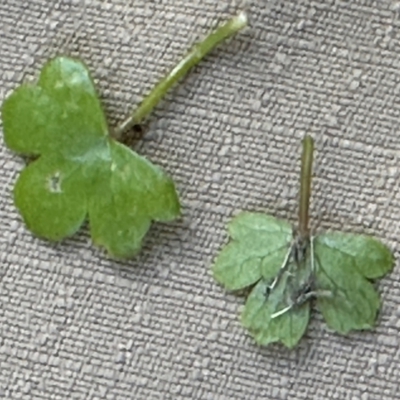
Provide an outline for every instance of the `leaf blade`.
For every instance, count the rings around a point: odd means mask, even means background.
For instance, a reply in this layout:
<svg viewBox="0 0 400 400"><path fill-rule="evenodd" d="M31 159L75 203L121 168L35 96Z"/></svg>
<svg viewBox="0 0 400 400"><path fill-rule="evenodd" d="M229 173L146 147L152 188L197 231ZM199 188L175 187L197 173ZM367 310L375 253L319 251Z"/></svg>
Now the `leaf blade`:
<svg viewBox="0 0 400 400"><path fill-rule="evenodd" d="M79 228L85 219L87 211L86 200L86 194L79 189L79 179L77 175L77 166L64 159L57 159L47 158L35 161L23 170L16 183L14 190L14 200L28 228L38 236L50 240L58 240L73 235Z"/></svg>
<svg viewBox="0 0 400 400"><path fill-rule="evenodd" d="M353 257L356 266L361 274L368 279L375 279L383 276L392 270L394 263L394 258L390 249L378 240L370 236L337 232L331 232L319 236L319 242L324 244L324 245Z"/></svg>
<svg viewBox="0 0 400 400"><path fill-rule="evenodd" d="M254 339L259 345L266 346L272 343L279 342L291 349L296 346L304 334L308 325L310 314L310 306L308 302L298 307L293 308L280 316L272 319L271 317L274 313L287 306L287 282L288 274L281 282L275 290L270 293L267 300L265 294L267 287L267 282L261 280L254 288L248 298L241 316L242 325L247 328Z"/></svg>
<svg viewBox="0 0 400 400"><path fill-rule="evenodd" d="M228 231L231 238L235 240L240 240L249 235L253 235L261 233L267 233L271 234L282 233L287 235L291 233L292 229L291 225L287 221L273 217L272 215L255 212L244 211L240 213L229 222L228 227Z"/></svg>
<svg viewBox="0 0 400 400"><path fill-rule="evenodd" d="M269 216L265 219L263 214L255 213L241 213L232 220L229 225L229 232L232 239L216 258L212 267L212 272L215 279L228 290L240 290L255 283L263 277L270 279L275 275L283 263L291 235L291 226L285 222ZM250 221L256 221L256 226L252 225Z"/></svg>
<svg viewBox="0 0 400 400"><path fill-rule="evenodd" d="M4 124L4 135L7 146L19 153L30 155L37 155L49 152L61 153L65 156L80 155L95 145L99 140L108 136L108 129L104 114L91 78L87 69L80 61L66 57L58 57L47 62L42 69L38 85L23 85L16 89L4 102L2 108L2 116Z"/></svg>
<svg viewBox="0 0 400 400"><path fill-rule="evenodd" d="M91 201L89 205L89 215L92 237L97 244L106 248L109 253L115 256L125 258L135 255L140 248L143 239L153 220L168 221L177 218L180 214L180 204L172 180L159 168L121 144L110 141L111 162L103 167L102 178L98 182L99 187L93 188L95 195L91 194Z"/></svg>
<svg viewBox="0 0 400 400"><path fill-rule="evenodd" d="M76 232L89 213L93 241L106 248L112 255L125 258L136 254L152 221L172 221L181 215L179 199L173 180L159 168L127 147L110 139L104 114L91 77L85 65L78 60L67 57L58 57L46 63L42 69L37 85L21 85L3 102L2 115L4 126L4 135L7 146L20 153L40 157L21 172L14 191L14 201L29 229L38 236L53 240L59 240ZM61 186L60 193L45 182L49 179L56 179ZM62 178L65 172L71 178Z"/></svg>
<svg viewBox="0 0 400 400"><path fill-rule="evenodd" d="M316 237L315 244L315 252L318 266L316 276L318 288L332 292L332 297L322 297L317 299L317 306L323 315L325 320L329 327L341 334L347 334L351 331L356 330L372 329L375 325L376 319L380 306L380 299L378 294L371 283L360 273L354 261L354 258L347 254L326 245Z"/></svg>

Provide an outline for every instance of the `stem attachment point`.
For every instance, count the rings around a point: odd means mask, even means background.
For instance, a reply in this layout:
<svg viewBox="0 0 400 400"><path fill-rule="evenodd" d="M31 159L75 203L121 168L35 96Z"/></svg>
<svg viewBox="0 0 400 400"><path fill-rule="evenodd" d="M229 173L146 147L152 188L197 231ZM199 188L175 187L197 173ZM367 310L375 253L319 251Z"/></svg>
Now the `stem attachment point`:
<svg viewBox="0 0 400 400"><path fill-rule="evenodd" d="M123 133L134 125L139 124L145 119L173 85L189 72L190 69L196 65L220 43L244 28L248 25L248 18L246 12L242 12L221 25L213 32L208 35L205 39L194 46L180 62L173 68L170 71L152 90L144 99L137 109L112 132L112 136L117 140L121 140Z"/></svg>

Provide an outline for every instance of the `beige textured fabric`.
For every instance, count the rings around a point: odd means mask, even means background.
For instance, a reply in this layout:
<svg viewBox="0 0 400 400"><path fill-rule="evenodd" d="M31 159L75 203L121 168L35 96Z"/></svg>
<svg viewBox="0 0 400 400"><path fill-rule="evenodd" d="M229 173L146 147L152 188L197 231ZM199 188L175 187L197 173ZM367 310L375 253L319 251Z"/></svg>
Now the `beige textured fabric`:
<svg viewBox="0 0 400 400"><path fill-rule="evenodd" d="M247 6L252 27L215 51L182 82L153 113L146 138L135 146L136 150L162 166L175 178L184 207L183 219L174 223L153 225L139 258L126 263L117 263L92 246L86 229L59 245L34 239L25 228L12 202L11 190L23 163L5 147L1 137L0 254L0 399L343 399L347 400L392 399L400 397L400 274L398 268L378 285L385 302L375 331L342 337L331 332L315 312L307 335L292 353L279 346L258 349L239 324L237 314L243 299L225 293L212 279L208 267L227 238L225 225L239 209L262 210L296 221L300 139L306 131L315 136L317 148L313 202L314 221L321 220L320 227L374 233L396 250L399 236L400 194L399 187L400 109L400 3L386 0L323 1L261 0L247 4L232 1L140 0L0 0L0 101L23 80L35 79L45 58L62 53L81 57L91 68L111 124L119 122L187 48L219 22Z"/></svg>

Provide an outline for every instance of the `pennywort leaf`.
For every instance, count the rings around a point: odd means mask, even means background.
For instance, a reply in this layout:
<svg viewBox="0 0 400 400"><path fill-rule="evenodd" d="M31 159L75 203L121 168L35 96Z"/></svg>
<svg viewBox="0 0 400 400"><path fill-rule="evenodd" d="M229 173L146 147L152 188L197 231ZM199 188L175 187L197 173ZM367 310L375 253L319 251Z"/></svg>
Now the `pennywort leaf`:
<svg viewBox="0 0 400 400"><path fill-rule="evenodd" d="M124 131L134 124L141 123L174 84L221 42L247 26L247 17L245 13L241 13L219 27L191 50L155 87L131 116L113 131L109 129L94 85L87 68L80 60L62 56L53 59L44 64L37 85L22 84L3 102L2 111L5 144L13 151L35 159L21 172L14 189L14 200L28 228L37 236L51 240L60 240L75 233L88 217L93 241L106 249L112 255L118 257L131 257L139 251L144 237L153 221L170 221L180 216L180 205L173 181L161 169L116 140L121 139Z"/></svg>
<svg viewBox="0 0 400 400"><path fill-rule="evenodd" d="M3 104L4 137L7 144L11 149L24 154L40 156L23 170L16 183L14 191L15 202L30 230L40 237L57 241L75 233L88 215L93 240L117 257L130 257L140 249L142 240L152 221L169 221L179 216L180 208L177 194L173 182L162 170L128 148L110 138L102 109L87 69L80 61L65 57L59 57L48 62L44 67L37 85L25 85L16 90Z"/></svg>
<svg viewBox="0 0 400 400"><path fill-rule="evenodd" d="M306 136L303 141L299 217L298 225L296 229L286 222L265 214L244 212L233 218L228 228L231 240L219 253L212 268L214 278L228 290L235 290L249 288L250 292L241 316L241 322L259 345L267 345L278 341L290 349L297 345L306 330L313 300L324 317L328 326L340 334L346 334L354 330L370 329L374 327L381 302L379 295L371 280L384 276L393 268L394 260L389 248L373 237L339 232L332 232L311 236L309 226L309 210L314 142L310 136Z"/></svg>

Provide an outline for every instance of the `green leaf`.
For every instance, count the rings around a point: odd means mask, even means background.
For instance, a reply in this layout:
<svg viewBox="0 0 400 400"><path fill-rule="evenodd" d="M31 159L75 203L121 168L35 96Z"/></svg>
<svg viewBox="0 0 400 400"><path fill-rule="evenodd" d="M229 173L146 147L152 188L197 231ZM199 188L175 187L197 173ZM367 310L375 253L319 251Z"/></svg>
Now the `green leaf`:
<svg viewBox="0 0 400 400"><path fill-rule="evenodd" d="M379 241L368 236L337 233L329 233L316 237L311 247L309 241L297 236L293 240L291 226L286 222L264 214L244 212L233 219L228 228L231 240L222 250L216 259L213 269L214 278L229 290L245 289L254 285L248 297L240 320L259 345L267 345L278 341L289 348L294 348L307 329L310 313L310 300L314 298L328 325L339 333L345 334L352 330L369 329L374 326L380 305L379 296L369 279L379 277L390 271L393 266L393 257L389 249ZM305 254L301 257L303 245L307 246Z"/></svg>
<svg viewBox="0 0 400 400"><path fill-rule="evenodd" d="M58 57L48 62L43 68L37 85L21 85L3 102L2 113L5 141L8 147L19 153L40 157L25 168L18 179L14 190L15 202L29 229L38 236L52 240L59 240L75 233L88 215L93 240L117 257L129 257L136 254L152 221L170 221L180 215L179 201L173 182L162 170L128 148L110 138L106 121L89 72L80 61L65 57Z"/></svg>
<svg viewBox="0 0 400 400"><path fill-rule="evenodd" d="M76 60L64 57L60 57L50 61L44 65L37 86L31 85L23 85L16 89L4 103L2 109L5 142L9 148L17 152L28 155L36 155L58 153L71 157L82 155L95 146L105 142L108 136L108 127L93 84L88 71L84 65Z"/></svg>
<svg viewBox="0 0 400 400"><path fill-rule="evenodd" d="M309 303L296 306L279 316L272 318L273 314L293 303L293 295L297 293L309 276L309 270L305 268L296 269L293 263L289 263L287 269L278 281L277 285L271 291L267 288L278 274L285 260L290 254L290 248L292 237L292 229L291 224L268 215L257 213L243 212L234 218L228 226L231 241L219 254L212 268L215 279L229 290L238 290L256 284L248 298L240 320L260 345L266 345L273 342L280 342L290 348L294 347L305 332L309 318Z"/></svg>
<svg viewBox="0 0 400 400"><path fill-rule="evenodd" d="M229 224L229 231L232 241L222 249L213 267L214 278L228 289L242 289L255 285L248 297L241 318L242 323L259 345L267 345L274 342L280 342L291 349L296 345L306 330L310 313L310 303L314 298L328 325L339 333L346 334L352 330L369 329L374 326L380 305L379 295L369 280L381 277L393 269L394 259L390 249L374 238L364 235L356 235L340 233L329 233L316 237L310 237L309 216L314 142L311 136L306 135L302 141L303 149L301 160L299 213L298 228L290 236L290 226L285 222L266 215L254 213L242 213Z"/></svg>
<svg viewBox="0 0 400 400"><path fill-rule="evenodd" d="M228 290L239 290L258 282L262 277L265 279L272 279L277 273L288 251L288 245L292 236L292 232L291 225L286 222L264 214L256 213L243 212L232 220L228 228L232 241L224 248L216 259L212 269L214 278Z"/></svg>
<svg viewBox="0 0 400 400"><path fill-rule="evenodd" d="M369 279L374 279L379 278L390 272L394 264L394 258L389 248L375 238L365 235L360 235L337 232L333 232L331 233L326 233L318 237L318 242L324 245L353 257L355 265L363 276Z"/></svg>
<svg viewBox="0 0 400 400"><path fill-rule="evenodd" d="M252 291L247 300L241 316L242 325L247 328L257 343L264 346L275 342L280 342L289 348L295 347L307 329L310 313L310 308L309 301L303 304L295 307L275 318L272 318L273 314L287 307L292 302L291 298L296 291L295 286L298 288L302 281L300 275L286 272L283 275L278 285L266 297L267 288L268 284L265 280L261 280Z"/></svg>
<svg viewBox="0 0 400 400"><path fill-rule="evenodd" d="M391 267L387 262L387 250L383 245L379 246L372 241L362 238L358 241L354 236L338 234L323 235L314 240L317 271L316 276L316 283L319 289L330 291L333 295L329 297L322 297L317 300L317 306L322 313L329 327L342 334L346 334L352 330L370 329L374 326L380 306L379 296L372 284L367 280L366 276L382 275L383 271L388 271ZM352 243L356 245L354 249L346 246L345 242L346 238ZM363 246L366 242L371 244L370 250ZM383 260L382 264L375 264L376 260ZM360 248L365 252L356 253ZM365 270L361 263L365 261ZM372 260L367 260L369 254Z"/></svg>

